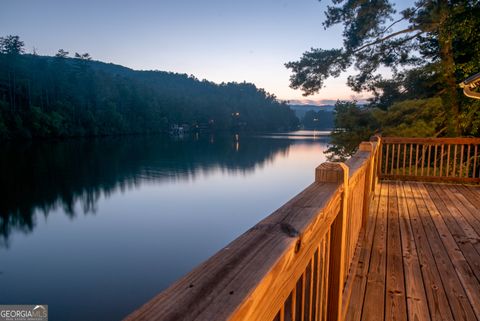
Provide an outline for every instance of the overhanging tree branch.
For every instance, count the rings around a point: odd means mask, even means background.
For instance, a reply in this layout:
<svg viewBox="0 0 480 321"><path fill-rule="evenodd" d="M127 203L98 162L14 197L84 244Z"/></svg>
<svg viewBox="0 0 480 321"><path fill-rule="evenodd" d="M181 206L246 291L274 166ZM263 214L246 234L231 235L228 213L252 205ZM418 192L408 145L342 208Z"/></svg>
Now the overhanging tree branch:
<svg viewBox="0 0 480 321"><path fill-rule="evenodd" d="M382 31L381 30L381 34L385 33L387 31L395 25L400 22L406 19L409 19L414 14L421 8L425 6L425 3L423 3L412 9L414 10L409 11L409 9L402 11L403 15L403 17L397 20L392 23Z"/></svg>
<svg viewBox="0 0 480 321"><path fill-rule="evenodd" d="M400 22L403 21L409 17L404 16L404 17L401 18L395 21L387 27L383 29L380 33L380 34L384 34L386 32L395 25Z"/></svg>
<svg viewBox="0 0 480 321"><path fill-rule="evenodd" d="M409 27L411 28L404 29L393 33L381 38L377 38L377 39L358 48L354 50L353 49L353 53L356 53L364 49L385 41L392 38L402 34L409 33L420 29L416 27ZM415 37L424 32L422 30L421 32L414 36Z"/></svg>

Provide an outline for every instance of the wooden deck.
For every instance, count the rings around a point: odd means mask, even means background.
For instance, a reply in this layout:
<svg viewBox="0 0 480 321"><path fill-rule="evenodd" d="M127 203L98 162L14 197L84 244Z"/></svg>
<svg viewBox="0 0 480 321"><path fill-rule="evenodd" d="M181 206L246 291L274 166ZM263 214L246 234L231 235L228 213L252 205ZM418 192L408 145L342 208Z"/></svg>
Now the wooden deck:
<svg viewBox="0 0 480 321"><path fill-rule="evenodd" d="M385 181L379 185L367 219L366 230L362 232L363 240L358 243L355 253L355 258L358 264L353 263L346 286L352 288L345 320L363 320L367 321L384 320L480 320L480 187L446 184Z"/></svg>

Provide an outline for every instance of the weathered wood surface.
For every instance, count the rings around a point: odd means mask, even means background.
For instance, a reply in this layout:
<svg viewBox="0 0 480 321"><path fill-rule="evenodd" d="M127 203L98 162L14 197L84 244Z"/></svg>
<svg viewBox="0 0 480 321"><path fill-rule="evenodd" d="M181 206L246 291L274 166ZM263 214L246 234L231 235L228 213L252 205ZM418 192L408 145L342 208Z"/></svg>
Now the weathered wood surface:
<svg viewBox="0 0 480 321"><path fill-rule="evenodd" d="M382 182L369 213L365 236L358 246L359 262L355 271L351 271L352 285L352 296L346 315L346 320L480 320L480 233L480 209L480 191L477 187L413 182Z"/></svg>
<svg viewBox="0 0 480 321"><path fill-rule="evenodd" d="M127 317L126 320L209 320L269 320L342 320L352 287L345 287L349 270L352 264L357 243L365 223L376 180L375 162L378 152L379 142L364 142L358 152L346 163L323 163L316 170L314 183L298 195L191 272Z"/></svg>
<svg viewBox="0 0 480 321"><path fill-rule="evenodd" d="M342 185L337 183L314 183L292 200L227 246L172 286L126 318L126 320L253 320L274 320L275 314L270 316L272 303L264 301L271 300L286 301L293 287L301 277L310 258L310 253L316 250L314 244L320 244L340 210ZM267 296L262 293L271 293L276 295ZM253 319L252 314L259 315Z"/></svg>

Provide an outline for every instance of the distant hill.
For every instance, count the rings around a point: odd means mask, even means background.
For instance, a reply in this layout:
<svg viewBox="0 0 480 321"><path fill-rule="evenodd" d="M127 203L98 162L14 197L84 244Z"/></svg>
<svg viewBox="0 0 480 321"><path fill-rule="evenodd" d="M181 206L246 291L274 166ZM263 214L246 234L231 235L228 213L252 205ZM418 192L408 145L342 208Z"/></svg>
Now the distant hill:
<svg viewBox="0 0 480 321"><path fill-rule="evenodd" d="M224 83L218 84L205 80L200 80L190 75L161 71L137 71L119 65L77 58L41 56L0 51L0 138L65 137L149 133L166 133L179 126L193 130L215 131L224 130L272 131L285 130L297 128L298 122L293 111L284 103L280 102L272 95L250 83Z"/></svg>
<svg viewBox="0 0 480 321"><path fill-rule="evenodd" d="M305 115L305 113L311 110L315 111L316 112L320 111L333 112L334 108L334 105L315 105L309 104L301 105L297 104L293 104L288 106L294 111L296 116L301 120Z"/></svg>
<svg viewBox="0 0 480 321"><path fill-rule="evenodd" d="M296 105L289 105L290 109L294 111L296 116L300 121L302 127L306 129L328 130L332 130L334 127L334 115L333 113L334 109L334 105L313 105L309 104L305 105Z"/></svg>

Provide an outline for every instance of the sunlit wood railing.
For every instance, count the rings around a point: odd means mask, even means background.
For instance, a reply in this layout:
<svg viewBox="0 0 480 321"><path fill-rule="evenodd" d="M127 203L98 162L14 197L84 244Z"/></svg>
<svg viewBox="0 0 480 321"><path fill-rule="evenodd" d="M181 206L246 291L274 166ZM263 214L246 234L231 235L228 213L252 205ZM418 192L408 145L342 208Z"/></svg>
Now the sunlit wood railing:
<svg viewBox="0 0 480 321"><path fill-rule="evenodd" d="M292 320L341 320L349 301L350 285L346 277L352 264L356 245L366 221L366 215L377 179L376 162L379 155L380 141L362 142L357 153L345 163L324 163L316 168L315 182L291 200L228 245L184 277L127 317L126 320L203 320L207 321L218 320L276 320L281 321Z"/></svg>
<svg viewBox="0 0 480 321"><path fill-rule="evenodd" d="M383 179L406 180L465 182L480 182L480 138L413 138L391 137L382 137L382 143L378 170L379 176Z"/></svg>

